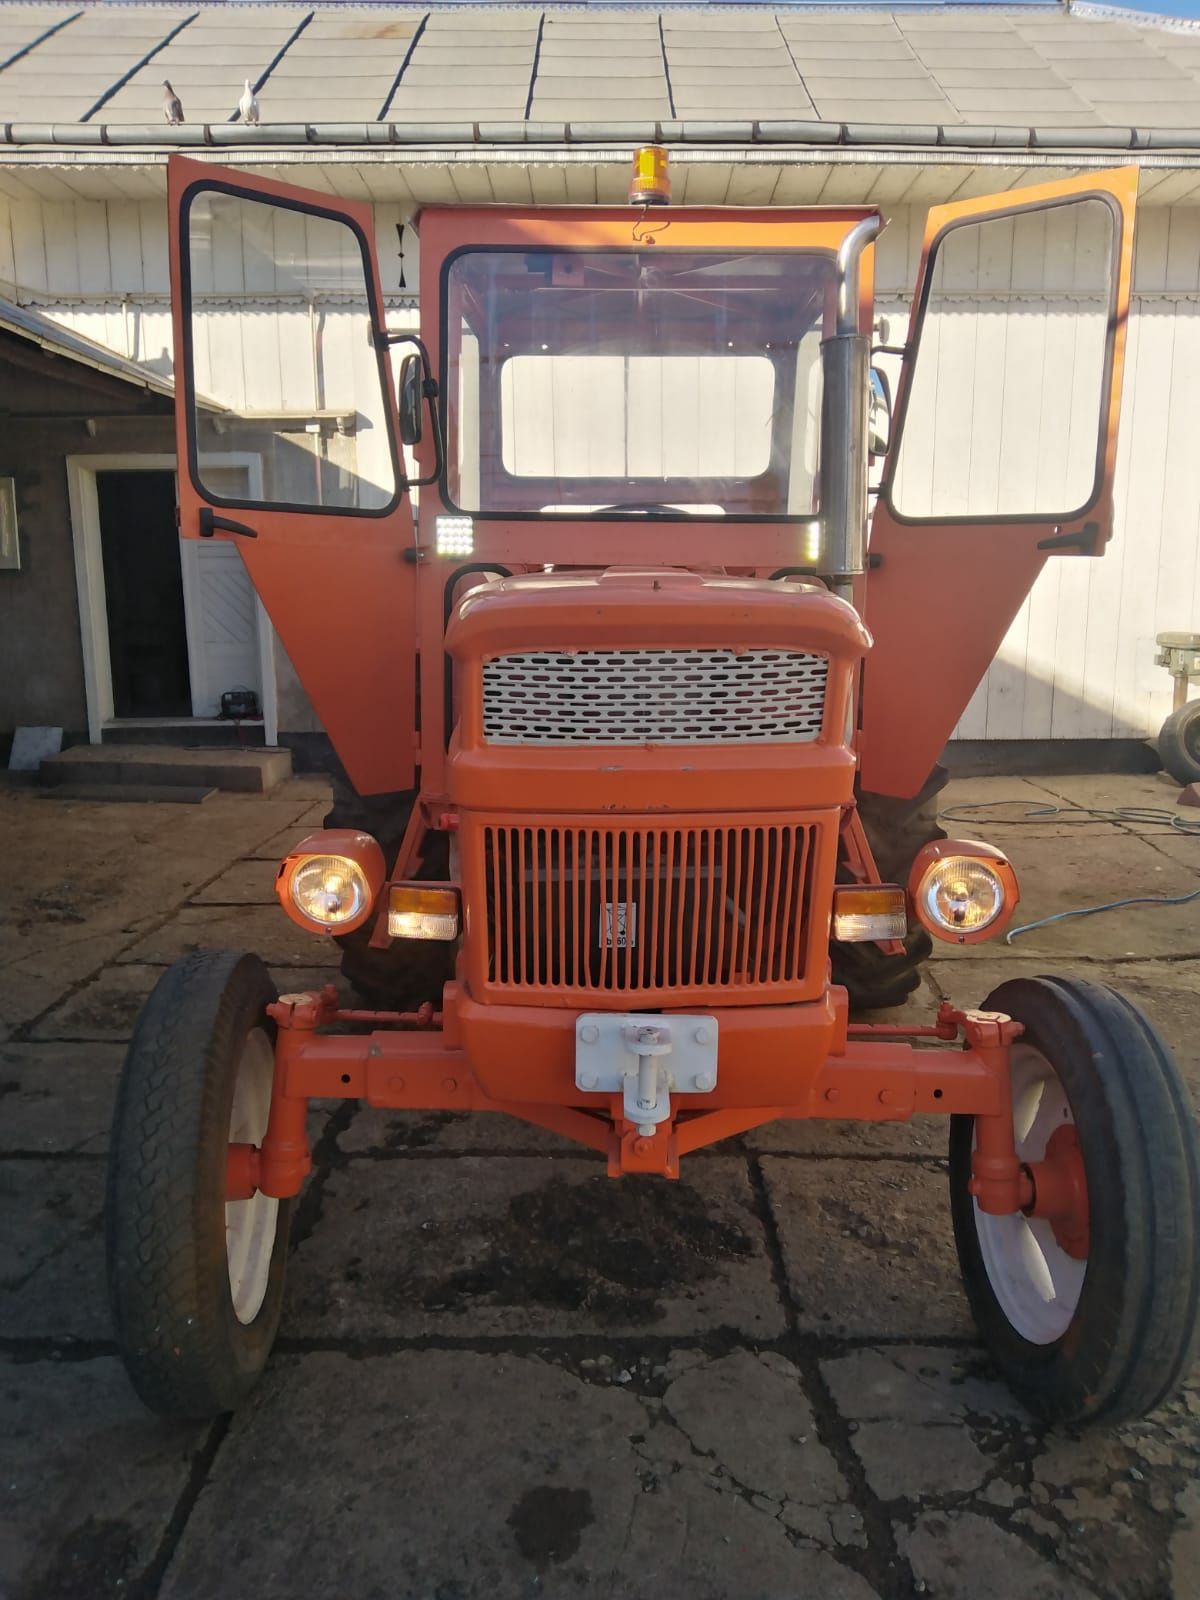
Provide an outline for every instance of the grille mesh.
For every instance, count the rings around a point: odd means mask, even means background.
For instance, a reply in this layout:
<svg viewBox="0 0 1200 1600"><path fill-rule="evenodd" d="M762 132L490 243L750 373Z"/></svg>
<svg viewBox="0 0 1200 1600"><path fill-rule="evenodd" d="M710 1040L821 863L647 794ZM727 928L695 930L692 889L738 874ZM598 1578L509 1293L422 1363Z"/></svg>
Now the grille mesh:
<svg viewBox="0 0 1200 1600"><path fill-rule="evenodd" d="M698 649L690 650L591 650L510 654L484 664L484 733L489 742L505 745L589 745L807 742L820 734L828 673L828 659L814 653L766 649Z"/></svg>

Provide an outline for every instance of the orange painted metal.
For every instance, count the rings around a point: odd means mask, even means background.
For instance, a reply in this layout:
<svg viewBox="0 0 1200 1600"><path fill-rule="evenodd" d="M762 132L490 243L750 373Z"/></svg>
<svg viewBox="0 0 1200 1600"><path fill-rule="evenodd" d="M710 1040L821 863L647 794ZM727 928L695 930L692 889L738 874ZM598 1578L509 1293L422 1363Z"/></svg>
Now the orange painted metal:
<svg viewBox="0 0 1200 1600"><path fill-rule="evenodd" d="M260 1171L259 1148L243 1141L228 1145L225 1198L228 1203L250 1199L259 1188Z"/></svg>
<svg viewBox="0 0 1200 1600"><path fill-rule="evenodd" d="M298 843L283 860L275 880L275 891L282 907L289 917L308 933L347 934L364 925L371 917L385 880L386 867L382 850L374 838L360 831L344 829L326 829L314 832ZM361 870L368 886L368 892L363 909L358 916L331 926L319 923L306 915L294 901L291 890L295 874L309 859L326 855L339 856L352 862Z"/></svg>
<svg viewBox="0 0 1200 1600"><path fill-rule="evenodd" d="M845 991L831 988L826 1004L716 1011L722 1042L722 1081L716 1094L674 1096L672 1118L648 1139L624 1121L620 1095L591 1096L574 1087L574 1017L566 1011L517 1011L471 1003L451 984L446 989L443 1027L432 1031L377 1029L368 1034L323 1033L318 1030L340 1019L335 992L286 996L269 1009L278 1029L275 1075L268 1129L260 1150L230 1147L229 1198L243 1198L250 1182L279 1197L297 1193L310 1164L304 1128L311 1098L359 1098L379 1107L500 1112L543 1126L607 1154L611 1172L644 1171L676 1176L680 1155L765 1122L796 1117L900 1122L916 1114L974 1114L978 1149L973 1187L982 1209L1013 1212L1029 1201L1029 1182L1014 1153L1007 1048L1021 1027L1000 1015L941 1009L938 1023L953 1026L962 1048L922 1048L928 1029L886 1040L846 1039Z"/></svg>
<svg viewBox="0 0 1200 1600"><path fill-rule="evenodd" d="M946 839L933 841L923 846L914 859L908 883L908 897L918 918L931 935L945 942L962 945L985 942L995 938L1009 925L1020 899L1017 876L1006 854L997 847L983 841ZM957 856L977 859L994 870L1001 883L1004 897L1003 909L995 920L982 929L964 933L949 933L937 923L922 914L920 891L929 872L938 862Z"/></svg>
<svg viewBox="0 0 1200 1600"><path fill-rule="evenodd" d="M461 841L465 903L475 908L466 946L466 976L471 993L484 1001L625 1010L645 1006L708 1004L718 994L722 1006L818 1000L826 984L829 917L836 857L837 812L802 814L755 813L751 822L716 824L711 814L673 813L666 824L658 817L572 814L538 825L464 811ZM619 914L637 937L622 947L610 929Z"/></svg>
<svg viewBox="0 0 1200 1600"><path fill-rule="evenodd" d="M1090 1211L1086 1176L1078 1133L1074 1125L1062 1125L1054 1131L1047 1142L1044 1159L1025 1168L1030 1187L1029 1199L1022 1207L1027 1216L1049 1220L1057 1243L1066 1253L1077 1259L1086 1259L1089 1253L1090 1231Z"/></svg>
<svg viewBox="0 0 1200 1600"><path fill-rule="evenodd" d="M818 586L635 568L515 577L471 594L461 603L446 632L446 644L458 667L460 715L447 773L449 796L464 814L471 809L544 816L559 811L665 812L703 809L713 822L748 819L755 811L794 809L800 794L806 810L846 806L853 796L854 756L843 742L853 673L871 641L853 609ZM715 648L784 648L828 655L830 666L822 730L815 741L750 745L718 742L681 746L631 746L598 751L595 746L488 744L483 735L483 662L490 657L531 650Z"/></svg>
<svg viewBox="0 0 1200 1600"><path fill-rule="evenodd" d="M430 351L440 350L443 302L443 265L460 248L572 249L633 248L652 239L654 250L820 250L834 253L858 222L876 212L876 207L734 208L644 207L428 207L420 213L421 271L421 334ZM712 521L690 518L681 523L636 521L628 517L475 518L473 564L482 569L539 575L545 565L639 567L652 560L661 578L672 568L717 574L733 571L766 579L781 569L808 566L803 524L753 522L731 515ZM438 557L426 542L417 571L420 650L424 658L440 662L448 612L445 588L462 559ZM447 794L443 731L448 725L446 676L438 669L421 674L422 782L427 796ZM860 328L869 333L872 318L874 251L865 251L859 274ZM435 482L422 490L421 526L432 527L438 514L452 513ZM434 440L428 432L416 450L422 477L435 470ZM464 708L471 698L460 680L457 699Z"/></svg>
<svg viewBox="0 0 1200 1600"><path fill-rule="evenodd" d="M1090 503L1068 522L1050 518L963 518L944 522L904 520L894 512L891 496L915 361L906 361L897 390L894 441L872 524L870 547L873 564L866 586L866 618L876 642L865 676L860 742L863 787L871 792L904 797L915 795L925 781L1047 559L1039 544L1050 537L1080 538L1076 553L1101 553L1113 530L1112 486L1131 286L1137 169L1129 167L931 208L928 216L909 332L910 348L916 335L934 245L946 229L963 220L1024 214L1071 197L1094 195L1110 199L1119 220L1111 322L1111 359L1101 411L1101 457L1096 491Z"/></svg>
<svg viewBox="0 0 1200 1600"><path fill-rule="evenodd" d="M393 510L381 516L271 508L247 502L243 511L222 503L219 512L254 529L255 539L215 530L212 537L234 541L255 587L321 721L358 791L364 795L410 788L414 781L416 750L415 568L404 558L416 541L408 495L401 493ZM183 264L186 203L199 186L218 184L250 199L271 202L347 221L366 240L374 308L381 315L382 294L376 261L372 208L367 203L341 199L175 155L168 162L171 278L175 352L181 371L176 406L180 532L186 538L200 537L200 512L213 503L188 469L189 444L196 445L194 424L185 401L182 367L189 346ZM385 405L393 437L398 437L395 384L386 363Z"/></svg>

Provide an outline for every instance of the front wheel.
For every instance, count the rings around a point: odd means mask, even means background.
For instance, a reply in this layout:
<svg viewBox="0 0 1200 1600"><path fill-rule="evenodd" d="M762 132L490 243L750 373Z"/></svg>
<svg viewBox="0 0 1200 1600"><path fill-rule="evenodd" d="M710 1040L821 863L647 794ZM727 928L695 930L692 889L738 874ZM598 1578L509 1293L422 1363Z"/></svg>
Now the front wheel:
<svg viewBox="0 0 1200 1600"><path fill-rule="evenodd" d="M106 1209L109 1293L117 1345L134 1386L146 1406L168 1417L199 1420L233 1410L248 1393L266 1365L281 1313L290 1203L257 1192L248 1200L226 1201L227 1150L230 1143L261 1144L266 1129L274 1071L274 1027L265 1010L278 996L266 968L256 956L201 951L176 962L159 980L137 1021L120 1082L112 1130Z"/></svg>
<svg viewBox="0 0 1200 1600"><path fill-rule="evenodd" d="M1200 1147L1189 1099L1168 1049L1141 1011L1112 988L1070 978L1011 979L992 992L982 1009L1006 1013L1025 1027L1010 1053L1016 1149L1022 1164L1049 1163L1073 1200L1051 1220L1024 1215L996 1216L981 1212L969 1192L975 1118L952 1117L950 1137L950 1190L955 1236L966 1292L984 1343L1012 1389L1034 1413L1053 1420L1076 1422L1140 1418L1167 1399L1186 1374L1196 1352L1200 1290Z"/></svg>

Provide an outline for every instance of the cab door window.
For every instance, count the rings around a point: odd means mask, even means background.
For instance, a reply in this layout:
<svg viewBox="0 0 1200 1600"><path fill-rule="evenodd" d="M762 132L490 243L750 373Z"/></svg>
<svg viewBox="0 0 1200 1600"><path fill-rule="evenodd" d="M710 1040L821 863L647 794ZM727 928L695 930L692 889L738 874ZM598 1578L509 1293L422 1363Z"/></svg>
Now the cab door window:
<svg viewBox="0 0 1200 1600"><path fill-rule="evenodd" d="M203 187L188 200L184 244L186 279L185 335L191 344L188 374L195 443L191 471L196 486L212 504L259 505L308 510L383 514L395 504L401 483L388 422L384 362L376 335L379 319L372 304L366 242L345 219ZM262 463L254 499L230 499L227 475L215 470L223 454Z"/></svg>
<svg viewBox="0 0 1200 1600"><path fill-rule="evenodd" d="M1111 363L1119 231L1113 205L1106 198L1082 197L1019 214L951 224L936 243L923 306L918 308L917 353L900 424L901 434L889 500L899 520L1067 518L1084 513L1097 494L1103 472L1108 368Z"/></svg>

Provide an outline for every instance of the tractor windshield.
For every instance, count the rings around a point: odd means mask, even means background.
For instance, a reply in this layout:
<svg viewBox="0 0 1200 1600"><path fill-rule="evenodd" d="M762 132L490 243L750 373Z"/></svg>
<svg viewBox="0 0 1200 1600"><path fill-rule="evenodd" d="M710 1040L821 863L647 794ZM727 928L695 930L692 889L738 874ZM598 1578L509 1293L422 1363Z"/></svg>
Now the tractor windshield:
<svg viewBox="0 0 1200 1600"><path fill-rule="evenodd" d="M627 250L468 250L451 259L446 276L443 370L447 436L447 501L464 512L516 516L618 512L687 516L792 517L816 513L821 382L820 344L832 316L837 266L829 254L799 251L739 253L644 246Z"/></svg>

